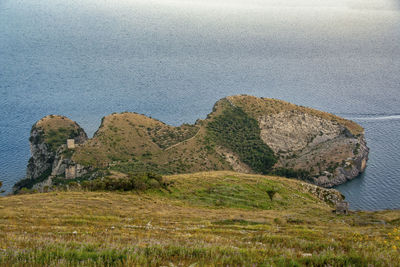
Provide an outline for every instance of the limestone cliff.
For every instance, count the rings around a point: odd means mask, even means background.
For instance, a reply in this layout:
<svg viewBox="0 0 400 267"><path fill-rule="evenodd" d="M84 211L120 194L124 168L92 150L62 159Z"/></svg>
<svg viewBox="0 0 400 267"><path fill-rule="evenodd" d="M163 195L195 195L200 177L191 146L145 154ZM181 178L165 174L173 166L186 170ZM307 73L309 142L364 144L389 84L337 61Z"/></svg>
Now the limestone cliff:
<svg viewBox="0 0 400 267"><path fill-rule="evenodd" d="M261 132L261 138L275 153L278 159L274 167L279 170L301 171L308 174L309 181L324 187L333 187L356 177L365 170L369 150L366 144L363 129L355 123L327 113L308 108L297 106L280 100L258 98L247 96L234 96L226 98L231 104L240 107L257 119Z"/></svg>
<svg viewBox="0 0 400 267"><path fill-rule="evenodd" d="M357 176L364 171L368 154L368 149L363 135L355 136L345 127L336 122L298 111L294 110L282 112L278 114L266 115L259 118L261 132L261 136L264 142L270 146L279 157L279 161L276 167L308 170L313 177L314 183L326 187L331 187L345 182Z"/></svg>

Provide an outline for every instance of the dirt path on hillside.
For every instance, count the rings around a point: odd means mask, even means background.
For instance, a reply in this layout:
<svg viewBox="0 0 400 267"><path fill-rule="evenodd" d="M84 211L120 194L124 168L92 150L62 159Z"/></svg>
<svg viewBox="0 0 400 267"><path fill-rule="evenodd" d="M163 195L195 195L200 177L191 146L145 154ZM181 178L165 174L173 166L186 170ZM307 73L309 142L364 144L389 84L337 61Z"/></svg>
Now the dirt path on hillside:
<svg viewBox="0 0 400 267"><path fill-rule="evenodd" d="M163 150L166 151L183 143L189 141L193 139L200 133L201 129L199 129L197 133L193 136L192 137L182 141L169 147Z"/></svg>

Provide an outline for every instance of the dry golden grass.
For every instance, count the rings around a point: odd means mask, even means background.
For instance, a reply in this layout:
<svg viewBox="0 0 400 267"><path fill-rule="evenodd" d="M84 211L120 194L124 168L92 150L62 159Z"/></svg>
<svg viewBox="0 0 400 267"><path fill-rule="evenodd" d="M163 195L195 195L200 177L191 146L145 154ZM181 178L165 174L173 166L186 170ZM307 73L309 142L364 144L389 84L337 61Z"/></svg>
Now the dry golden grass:
<svg viewBox="0 0 400 267"><path fill-rule="evenodd" d="M158 146L148 137L147 130L148 127L155 127L162 124L161 122L154 120L143 115L132 113L124 113L120 114L113 114L103 118L101 126L93 138L77 149L73 156L73 160L88 165L98 167L102 167L112 162L119 161L127 161L141 156L145 153L154 153L160 150Z"/></svg>
<svg viewBox="0 0 400 267"><path fill-rule="evenodd" d="M146 265L155 266L167 265L186 266L193 264L197 266L249 266L253 265L280 266L294 265L335 266L398 266L400 259L399 247L400 211L362 212L352 213L348 216L334 216L329 206L300 191L299 182L280 178L224 172L209 172L165 177L172 184L169 192L156 190L139 193L83 192L53 192L49 193L11 196L0 198L0 266L74 266L78 265L93 266L142 266ZM253 185L262 186L276 186L283 200L269 200L265 193L265 199L254 200L250 194L240 194ZM221 184L237 190L225 203L207 201L227 192L215 192L214 188L221 190ZM251 207L254 201L274 202L271 209ZM246 203L242 208L234 206L238 203ZM262 190L255 189L254 194L259 194Z"/></svg>
<svg viewBox="0 0 400 267"><path fill-rule="evenodd" d="M83 145L77 148L72 158L75 161L82 164L101 168L110 165L114 166L119 165L118 170L128 172L129 170L150 171L156 171L164 173L185 173L205 170L230 169L229 163L223 162L217 153L206 150L204 143L206 132L205 127L184 125L180 127L175 127L167 125L157 120L139 114L131 113L123 113L121 114L113 114L104 118L100 127L95 136ZM159 137L164 141L160 142Z"/></svg>
<svg viewBox="0 0 400 267"><path fill-rule="evenodd" d="M79 126L73 121L68 118L64 116L56 115L49 115L37 121L36 126L39 128L41 128L45 131L52 130L56 130L60 128L71 129L78 129Z"/></svg>

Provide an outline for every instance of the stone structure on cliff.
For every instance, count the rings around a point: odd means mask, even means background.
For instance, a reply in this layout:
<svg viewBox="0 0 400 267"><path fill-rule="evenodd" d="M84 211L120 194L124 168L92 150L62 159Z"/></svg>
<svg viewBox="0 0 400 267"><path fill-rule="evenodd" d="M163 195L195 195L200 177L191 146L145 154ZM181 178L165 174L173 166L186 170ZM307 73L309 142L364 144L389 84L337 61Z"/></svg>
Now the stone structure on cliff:
<svg viewBox="0 0 400 267"><path fill-rule="evenodd" d="M79 164L72 163L72 164L66 167L65 170L65 179L73 179L81 177L82 175L86 173L85 167Z"/></svg>
<svg viewBox="0 0 400 267"><path fill-rule="evenodd" d="M76 148L75 143L75 139L67 139L67 149L74 149Z"/></svg>

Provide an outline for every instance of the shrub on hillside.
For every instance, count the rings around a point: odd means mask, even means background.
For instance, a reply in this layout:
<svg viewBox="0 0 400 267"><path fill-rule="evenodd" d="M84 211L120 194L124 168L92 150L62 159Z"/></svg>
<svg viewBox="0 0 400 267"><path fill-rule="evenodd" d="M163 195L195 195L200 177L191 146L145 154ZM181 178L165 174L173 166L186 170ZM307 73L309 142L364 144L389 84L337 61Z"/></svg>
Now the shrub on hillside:
<svg viewBox="0 0 400 267"><path fill-rule="evenodd" d="M31 194L38 193L38 190L36 189L28 189L24 187L24 188L21 189L16 192L16 194L22 195L27 194Z"/></svg>
<svg viewBox="0 0 400 267"><path fill-rule="evenodd" d="M107 177L99 178L94 180L90 180L82 182L82 188L92 191L124 191L139 190L141 191L153 188L157 188L166 187L166 183L165 183L160 175L152 173L147 173L135 174L131 173L126 177L121 177L117 178L113 177Z"/></svg>
<svg viewBox="0 0 400 267"><path fill-rule="evenodd" d="M266 191L271 201L272 201L274 197L277 192L278 191L274 188L270 189L269 189Z"/></svg>

